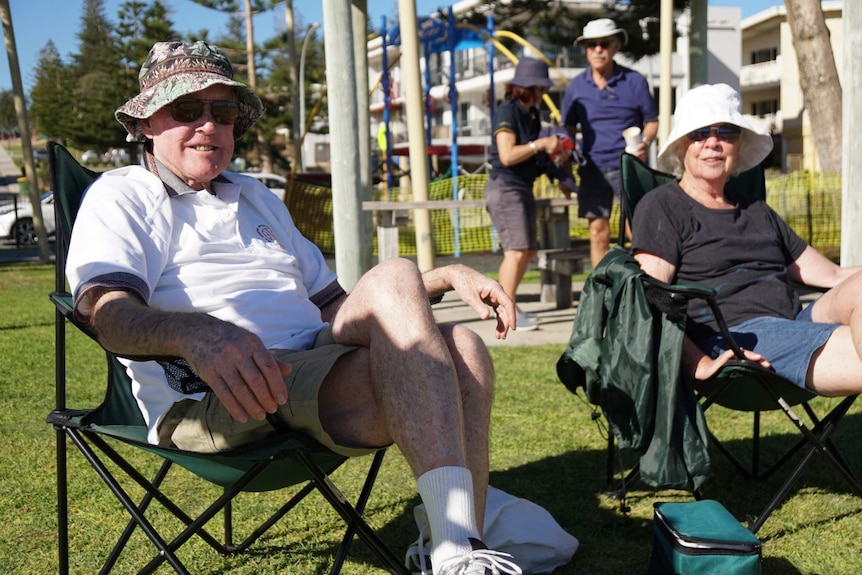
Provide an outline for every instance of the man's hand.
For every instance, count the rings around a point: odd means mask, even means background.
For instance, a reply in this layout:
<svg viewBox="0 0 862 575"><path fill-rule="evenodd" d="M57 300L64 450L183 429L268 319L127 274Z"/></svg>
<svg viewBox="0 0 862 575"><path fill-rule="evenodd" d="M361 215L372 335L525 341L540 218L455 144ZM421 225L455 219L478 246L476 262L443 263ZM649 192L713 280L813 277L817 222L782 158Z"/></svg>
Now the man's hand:
<svg viewBox="0 0 862 575"><path fill-rule="evenodd" d="M186 359L199 375L209 386L237 422L246 422L249 417L263 421L268 413L273 413L287 401L287 390L282 377L291 372L290 366L276 359L257 336L232 324L221 322L221 329L214 329L190 342L190 349Z"/></svg>
<svg viewBox="0 0 862 575"><path fill-rule="evenodd" d="M251 417L260 421L287 401L287 390L282 377L291 371L290 366L275 359L257 335L242 328L203 313L179 313L154 310L128 292L116 290L101 294L94 304L91 324L98 336L99 342L107 349L122 356L155 357L182 357L188 362L202 380L206 382L236 420L243 423Z"/></svg>
<svg viewBox="0 0 862 575"><path fill-rule="evenodd" d="M516 310L514 302L504 291L500 284L466 265L455 264L437 269L445 276L450 287L457 293L461 300L472 307L480 318L489 319L491 312L489 305L496 314L497 324L495 333L496 339L505 339L509 329L516 329Z"/></svg>

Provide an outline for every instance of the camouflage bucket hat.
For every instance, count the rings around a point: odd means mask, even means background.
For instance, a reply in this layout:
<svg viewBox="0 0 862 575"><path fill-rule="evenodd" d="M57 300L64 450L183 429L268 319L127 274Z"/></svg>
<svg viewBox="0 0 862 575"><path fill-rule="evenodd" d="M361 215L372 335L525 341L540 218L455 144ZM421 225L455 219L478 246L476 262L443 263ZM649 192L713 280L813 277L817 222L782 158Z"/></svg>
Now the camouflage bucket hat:
<svg viewBox="0 0 862 575"><path fill-rule="evenodd" d="M236 94L240 112L234 127L234 138L239 139L263 114L264 108L259 98L246 85L233 80L233 69L229 61L216 46L200 41L192 43L176 42L157 42L152 48L139 73L140 93L115 111L115 117L128 131L127 141L143 142L147 140L140 127L139 120L151 117L155 112L179 98L218 84L232 87Z"/></svg>

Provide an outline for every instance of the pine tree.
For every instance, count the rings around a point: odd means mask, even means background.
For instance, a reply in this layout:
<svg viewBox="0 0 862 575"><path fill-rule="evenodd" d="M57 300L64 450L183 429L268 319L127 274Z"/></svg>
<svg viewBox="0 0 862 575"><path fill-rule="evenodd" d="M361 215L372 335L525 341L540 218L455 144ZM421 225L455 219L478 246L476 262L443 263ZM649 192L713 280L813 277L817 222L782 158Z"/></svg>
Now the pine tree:
<svg viewBox="0 0 862 575"><path fill-rule="evenodd" d="M103 0L85 0L82 28L78 36L80 40L80 52L74 56L72 93L74 97L72 104L74 113L70 123L71 133L67 135L71 144L83 148L106 149L122 145L125 140L125 131L114 119L114 110L125 101L126 90L123 82L124 70L120 53L114 42L112 25L105 15Z"/></svg>
<svg viewBox="0 0 862 575"><path fill-rule="evenodd" d="M54 43L49 40L39 53L39 59L34 74L35 81L30 94L30 120L32 128L50 138L61 140L70 133L73 114L73 106L72 79L69 68L64 64Z"/></svg>

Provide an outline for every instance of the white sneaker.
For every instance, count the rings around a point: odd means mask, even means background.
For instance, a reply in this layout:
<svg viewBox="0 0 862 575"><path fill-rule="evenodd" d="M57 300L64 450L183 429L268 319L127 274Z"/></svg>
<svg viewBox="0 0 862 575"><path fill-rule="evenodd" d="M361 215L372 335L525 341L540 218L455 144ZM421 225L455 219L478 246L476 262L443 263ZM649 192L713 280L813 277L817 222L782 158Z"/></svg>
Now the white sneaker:
<svg viewBox="0 0 862 575"><path fill-rule="evenodd" d="M519 566L514 563L510 554L487 549L482 542L471 538L472 551L464 555L450 559L443 563L440 568L439 575L521 575L522 571Z"/></svg>
<svg viewBox="0 0 862 575"><path fill-rule="evenodd" d="M516 318L516 331L532 331L538 329L538 325L535 320L533 315L521 312L518 312Z"/></svg>
<svg viewBox="0 0 862 575"><path fill-rule="evenodd" d="M418 539L409 546L405 556L405 565L413 575L433 575L430 556L430 540L426 531L427 527L427 522L420 527L420 531Z"/></svg>

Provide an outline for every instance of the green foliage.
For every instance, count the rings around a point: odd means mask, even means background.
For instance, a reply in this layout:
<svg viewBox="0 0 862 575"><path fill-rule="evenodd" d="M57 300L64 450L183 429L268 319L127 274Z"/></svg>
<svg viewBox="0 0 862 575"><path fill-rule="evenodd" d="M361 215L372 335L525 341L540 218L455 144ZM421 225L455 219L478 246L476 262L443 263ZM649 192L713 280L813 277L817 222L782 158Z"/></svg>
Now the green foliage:
<svg viewBox="0 0 862 575"><path fill-rule="evenodd" d="M9 133L14 132L17 128L17 115L14 104L14 93L10 90L4 90L0 92L0 132Z"/></svg>
<svg viewBox="0 0 862 575"><path fill-rule="evenodd" d="M628 33L628 43L621 51L636 60L644 56L659 53L658 19L660 11L660 0L625 0L617 2L605 0L604 12L574 11L556 0L488 0L475 10L464 15L461 19L485 28L489 6L494 16L495 28L509 30L522 36L537 40L534 44L554 47L569 46L580 34L587 22L600 17L610 17ZM686 0L674 0L674 8L681 11L686 5ZM648 38L644 40L641 19L647 27ZM507 45L512 41L504 40Z"/></svg>
<svg viewBox="0 0 862 575"><path fill-rule="evenodd" d="M53 138L62 138L72 133L70 112L73 106L73 77L71 71L63 63L55 45L50 40L41 51L38 65L34 73L35 81L31 94L30 123L37 132Z"/></svg>

